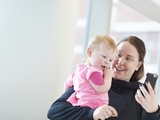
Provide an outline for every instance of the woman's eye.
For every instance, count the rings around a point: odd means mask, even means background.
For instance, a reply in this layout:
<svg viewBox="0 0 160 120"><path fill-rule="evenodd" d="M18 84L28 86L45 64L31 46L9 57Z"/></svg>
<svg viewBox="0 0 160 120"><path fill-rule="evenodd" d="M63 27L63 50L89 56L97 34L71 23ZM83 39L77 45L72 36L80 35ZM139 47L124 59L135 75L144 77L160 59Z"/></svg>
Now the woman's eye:
<svg viewBox="0 0 160 120"><path fill-rule="evenodd" d="M122 54L118 53L117 56L119 58L123 57L122 56Z"/></svg>
<svg viewBox="0 0 160 120"><path fill-rule="evenodd" d="M132 59L130 58L126 58L126 60L130 61Z"/></svg>

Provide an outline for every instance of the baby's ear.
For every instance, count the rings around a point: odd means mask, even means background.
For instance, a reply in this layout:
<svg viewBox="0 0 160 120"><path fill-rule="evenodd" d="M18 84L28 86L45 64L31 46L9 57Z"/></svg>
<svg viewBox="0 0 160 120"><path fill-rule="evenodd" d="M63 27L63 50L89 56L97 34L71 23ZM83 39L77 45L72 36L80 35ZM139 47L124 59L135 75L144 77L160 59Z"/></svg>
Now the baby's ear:
<svg viewBox="0 0 160 120"><path fill-rule="evenodd" d="M90 47L88 48L87 48L86 52L89 57L90 57L92 53L92 49Z"/></svg>

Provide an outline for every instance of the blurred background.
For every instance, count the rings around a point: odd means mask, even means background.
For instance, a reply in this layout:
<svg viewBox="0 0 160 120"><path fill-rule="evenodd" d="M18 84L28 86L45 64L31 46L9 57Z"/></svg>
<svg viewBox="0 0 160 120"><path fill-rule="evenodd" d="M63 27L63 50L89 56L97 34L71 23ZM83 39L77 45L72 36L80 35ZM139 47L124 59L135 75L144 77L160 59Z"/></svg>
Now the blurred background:
<svg viewBox="0 0 160 120"><path fill-rule="evenodd" d="M160 48L157 46L160 46L160 5L159 7L160 0L136 0L132 1L126 0L46 0L29 0L25 1L17 0L0 0L0 96L0 101L1 105L0 110L0 120L8 120L12 119L17 120L47 120L47 112L52 103L63 93L63 84L70 74L75 70L76 64L82 62L87 43L90 38L98 34L108 34L118 42L123 38L130 35L135 35L142 39L146 43L147 52L145 60L145 73L150 72L160 74ZM160 102L160 83L158 78L157 85L157 93L159 104Z"/></svg>

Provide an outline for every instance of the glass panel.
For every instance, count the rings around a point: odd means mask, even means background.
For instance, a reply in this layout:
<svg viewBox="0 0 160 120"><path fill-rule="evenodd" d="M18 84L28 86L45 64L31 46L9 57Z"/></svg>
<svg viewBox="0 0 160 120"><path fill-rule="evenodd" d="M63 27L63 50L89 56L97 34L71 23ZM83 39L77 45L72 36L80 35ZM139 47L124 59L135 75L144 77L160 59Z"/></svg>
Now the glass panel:
<svg viewBox="0 0 160 120"><path fill-rule="evenodd" d="M160 6L160 0L150 0L153 2Z"/></svg>
<svg viewBox="0 0 160 120"><path fill-rule="evenodd" d="M112 16L112 21L110 34L117 42L121 39L127 36L132 35L138 36L140 38L145 42L146 46L147 52L145 60L145 71L148 72L153 72L158 73L158 44L159 38L160 24L150 19L133 9L119 1L115 1L113 5Z"/></svg>
<svg viewBox="0 0 160 120"><path fill-rule="evenodd" d="M160 24L143 15L135 10L131 8L125 4L117 0L114 0L112 12L111 25L111 29L110 34L117 42L123 38L127 36L133 35L137 36L142 39L145 43L147 52L146 55L144 63L145 67L145 72L148 73L146 72L158 73L159 68L157 67L159 66L158 61L158 56L160 59L158 48L159 50L158 44L160 44ZM159 85L157 85L157 93L159 97L160 95L160 91L158 94ZM143 78L142 81L143 82L145 78ZM158 80L157 84L160 84ZM159 98L159 102L160 104L160 100ZM160 78L160 75L159 76Z"/></svg>

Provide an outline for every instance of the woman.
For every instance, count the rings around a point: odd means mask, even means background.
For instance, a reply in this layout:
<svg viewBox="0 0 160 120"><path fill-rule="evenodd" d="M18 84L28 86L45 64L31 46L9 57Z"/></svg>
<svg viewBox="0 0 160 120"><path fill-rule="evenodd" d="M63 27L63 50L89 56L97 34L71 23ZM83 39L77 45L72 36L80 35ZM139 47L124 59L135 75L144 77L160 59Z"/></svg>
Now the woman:
<svg viewBox="0 0 160 120"><path fill-rule="evenodd" d="M150 83L146 83L148 88L149 93L146 90L140 82L138 82L144 75L144 66L143 64L146 51L145 46L143 41L137 37L133 36L129 36L121 40L117 45L118 49L118 53L117 58L114 62L113 67L113 77L111 89L109 91L109 105L104 105L96 109L92 109L88 107L85 107L73 106L65 101L73 92L73 88L70 89L66 92L57 100L53 103L48 112L48 118L51 120L97 120L99 119L104 120L108 118L107 120L114 120L112 119L119 120L159 120L160 118L160 108L158 105L157 98L155 92L155 88L154 91L151 87ZM116 114L118 111L118 117L116 118L112 118L113 114Z"/></svg>

